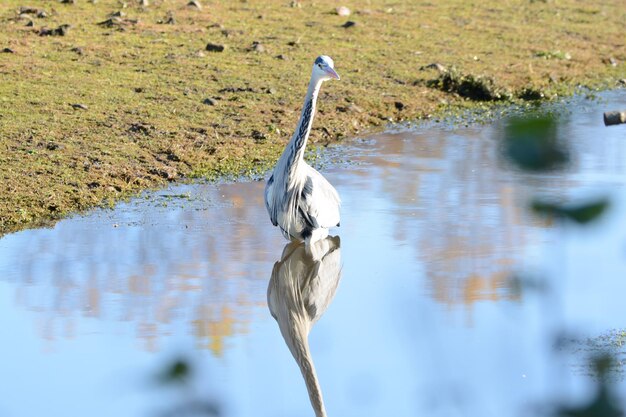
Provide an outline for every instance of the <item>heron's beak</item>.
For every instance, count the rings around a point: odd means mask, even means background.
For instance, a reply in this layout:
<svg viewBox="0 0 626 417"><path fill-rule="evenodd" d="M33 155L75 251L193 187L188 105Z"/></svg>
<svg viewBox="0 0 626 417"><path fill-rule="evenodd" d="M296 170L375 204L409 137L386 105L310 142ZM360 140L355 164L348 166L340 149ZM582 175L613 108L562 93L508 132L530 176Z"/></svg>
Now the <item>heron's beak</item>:
<svg viewBox="0 0 626 417"><path fill-rule="evenodd" d="M339 80L341 78L333 68L327 67L325 70L326 74L332 78Z"/></svg>

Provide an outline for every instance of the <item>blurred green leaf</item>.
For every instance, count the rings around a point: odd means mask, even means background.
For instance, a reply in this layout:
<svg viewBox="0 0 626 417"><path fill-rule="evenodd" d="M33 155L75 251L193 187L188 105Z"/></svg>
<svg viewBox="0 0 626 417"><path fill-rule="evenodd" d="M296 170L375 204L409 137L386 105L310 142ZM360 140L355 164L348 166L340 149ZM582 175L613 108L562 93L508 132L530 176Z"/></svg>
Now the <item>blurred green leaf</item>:
<svg viewBox="0 0 626 417"><path fill-rule="evenodd" d="M561 205L554 203L538 200L534 200L531 206L534 211L539 214L567 219L579 224L586 224L598 219L606 210L609 206L609 199L603 198L596 201L573 205Z"/></svg>
<svg viewBox="0 0 626 417"><path fill-rule="evenodd" d="M190 377L191 371L191 367L185 360L179 359L168 365L164 371L158 376L158 380L162 383L166 384L177 383L183 383Z"/></svg>
<svg viewBox="0 0 626 417"><path fill-rule="evenodd" d="M504 156L522 169L529 171L546 171L561 168L569 162L569 155L567 149L557 140L558 124L554 117L547 115L536 117L517 117L509 120L504 131L503 146L503 152Z"/></svg>

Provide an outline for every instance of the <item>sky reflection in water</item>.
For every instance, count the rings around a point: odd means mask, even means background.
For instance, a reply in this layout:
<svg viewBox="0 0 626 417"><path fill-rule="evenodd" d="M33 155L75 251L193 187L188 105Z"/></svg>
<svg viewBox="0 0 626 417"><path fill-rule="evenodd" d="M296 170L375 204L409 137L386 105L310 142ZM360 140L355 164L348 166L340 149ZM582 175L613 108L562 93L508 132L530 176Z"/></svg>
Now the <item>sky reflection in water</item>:
<svg viewBox="0 0 626 417"><path fill-rule="evenodd" d="M341 237L342 277L334 300L308 337L329 416L511 415L555 395L572 398L586 393L591 381L569 367L570 355L554 354L554 329L591 336L625 326L626 258L625 190L626 176L626 135L623 127L604 128L601 123L602 110L626 107L624 91L605 94L606 102L578 102L560 129L570 145L574 160L567 172L531 176L506 169L498 157L498 127L434 128L357 139L353 146L334 151L344 162L322 170L342 195L342 226L333 232ZM278 416L313 415L303 379L265 303L273 264L280 259L285 242L268 220L262 198L263 182L216 185L176 186L119 206L115 211L100 211L61 222L53 229L32 230L6 236L0 242L0 324L7 336L0 346L2 369L0 408L1 416L63 415L120 416L152 415L176 396L153 390L146 379L162 362L180 354L190 355L200 372L197 390L218 396L231 416ZM528 214L527 201L537 193L553 196L610 195L614 203L610 212L593 229L552 228ZM517 291L509 277L518 270L551 277L555 292ZM579 365L585 353L572 359Z"/></svg>

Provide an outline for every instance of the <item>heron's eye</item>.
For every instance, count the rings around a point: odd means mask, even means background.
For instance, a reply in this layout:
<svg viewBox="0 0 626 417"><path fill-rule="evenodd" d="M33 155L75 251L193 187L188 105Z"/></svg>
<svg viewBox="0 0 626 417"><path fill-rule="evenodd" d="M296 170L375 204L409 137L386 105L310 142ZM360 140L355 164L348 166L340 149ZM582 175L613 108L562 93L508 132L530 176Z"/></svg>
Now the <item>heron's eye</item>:
<svg viewBox="0 0 626 417"><path fill-rule="evenodd" d="M318 67L321 68L322 68L322 64L318 64Z"/></svg>

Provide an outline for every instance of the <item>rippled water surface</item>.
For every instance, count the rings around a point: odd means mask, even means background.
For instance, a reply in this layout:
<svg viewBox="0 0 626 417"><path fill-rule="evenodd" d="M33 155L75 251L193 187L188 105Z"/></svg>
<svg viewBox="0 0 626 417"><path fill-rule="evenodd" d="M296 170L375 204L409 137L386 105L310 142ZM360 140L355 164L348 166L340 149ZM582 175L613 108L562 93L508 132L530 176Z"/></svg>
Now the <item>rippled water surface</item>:
<svg viewBox="0 0 626 417"><path fill-rule="evenodd" d="M360 139L332 152L338 162L322 169L343 199L341 227L330 233L340 237L340 247L331 257L342 269L317 265L319 282L330 282L316 305L319 320L309 332L310 350L329 416L496 416L528 414L550 401L588 398L594 383L585 364L597 337L604 336L604 347L626 360L615 330L626 327L626 126L603 127L602 111L626 108L626 92L603 94L601 101L573 101L558 130L572 151L573 163L566 171L534 176L510 170L498 157L499 124L459 128L433 126ZM192 397L217 402L226 416L313 416L304 380L267 305L268 283L287 243L269 221L263 202L263 182L214 185L179 185L107 210L65 220L50 229L28 230L0 239L0 393L0 416L155 416ZM548 224L529 213L528 203L535 194L572 198L611 197L611 209L596 225L586 228ZM194 373L189 390L162 388L153 378L167 363L181 356L192 362ZM557 333L586 340L568 348L556 343ZM534 277L536 285L521 290L513 275ZM616 382L624 393L626 385L619 375ZM277 268L276 275L294 272ZM328 270L335 281L324 281Z"/></svg>

